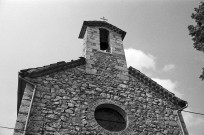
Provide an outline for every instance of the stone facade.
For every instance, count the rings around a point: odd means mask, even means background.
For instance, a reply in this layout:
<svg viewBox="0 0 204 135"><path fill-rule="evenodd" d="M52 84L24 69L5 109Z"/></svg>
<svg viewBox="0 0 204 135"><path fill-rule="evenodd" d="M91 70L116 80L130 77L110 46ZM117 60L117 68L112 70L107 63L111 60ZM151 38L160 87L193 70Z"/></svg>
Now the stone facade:
<svg viewBox="0 0 204 135"><path fill-rule="evenodd" d="M131 76L129 77L129 81L123 81L114 76L114 71L108 75L98 75L86 74L85 70L85 66L75 68L31 80L37 84L36 92L28 124L27 133L30 134L51 133L68 134L104 134L125 135L134 134L136 135L141 133L145 134L160 135L164 134L169 135L169 134L176 135L182 135L181 129L177 113L177 107L171 103L157 96L157 94ZM94 118L95 107L103 103L110 103L118 106L125 110L128 115L128 126L124 131L117 133L112 133L99 126Z"/></svg>
<svg viewBox="0 0 204 135"><path fill-rule="evenodd" d="M22 75L27 82L27 86L24 93L21 105L19 110L16 128L20 130L15 130L14 135L44 135L42 134L49 135L187 135L183 130L180 120L179 111L184 106L176 103L183 100L178 99L171 93L164 90L159 87L154 87L171 96L165 96L142 81L132 74L128 73L122 41L123 39L120 34L111 29L107 28L110 32L110 42L111 52L109 53L100 50L99 33L99 27L93 26L95 27L87 27L84 36L84 46L83 53L87 64L80 64L73 66L67 66L70 68L54 68L59 70L48 69L28 73L29 70L23 71L27 73ZM94 113L97 107L97 106L104 104L112 104L118 107L125 111L126 129L116 132L110 131L100 126L95 118ZM27 94L25 93L29 93L29 97L24 105L24 100ZM29 107L29 108L26 112L22 112L24 106ZM36 88L29 86L30 81ZM27 130L25 132L21 130Z"/></svg>

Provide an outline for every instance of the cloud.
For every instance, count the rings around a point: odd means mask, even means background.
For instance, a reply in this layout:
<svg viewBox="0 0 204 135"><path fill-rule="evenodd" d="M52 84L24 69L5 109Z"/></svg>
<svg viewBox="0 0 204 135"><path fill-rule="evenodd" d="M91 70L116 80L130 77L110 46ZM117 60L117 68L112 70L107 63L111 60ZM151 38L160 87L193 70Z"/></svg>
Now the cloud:
<svg viewBox="0 0 204 135"><path fill-rule="evenodd" d="M169 91L173 93L178 97L180 98L184 95L181 93L177 90L176 91L177 85L179 83L175 82L171 81L173 80L167 79L162 79L156 78L152 78L152 80L156 81L156 82L165 88Z"/></svg>
<svg viewBox="0 0 204 135"><path fill-rule="evenodd" d="M132 66L137 69L141 71L144 69L153 69L155 72L156 68L156 59L153 55L144 53L143 51L134 49L132 48L127 48L129 49L125 49L125 53L128 67L129 66ZM176 96L181 98L183 95L183 94L176 90L177 86L177 82L173 82L172 80L168 79L151 78L159 84L161 85L168 90L176 95ZM167 64L169 65L165 65L163 69L161 70L165 71L169 71L175 68L175 65L171 64ZM150 72L149 74L151 74Z"/></svg>
<svg viewBox="0 0 204 135"><path fill-rule="evenodd" d="M150 54L146 54L146 53L140 50L138 50L131 48L127 48L129 49L125 49L125 53L128 67L129 66L131 66L141 71L143 71L145 69L149 69L156 70L156 57ZM175 69L175 65L173 64L168 64L164 66L161 71L158 71L161 72L162 71L167 72L172 70Z"/></svg>
<svg viewBox="0 0 204 135"><path fill-rule="evenodd" d="M167 64L169 65L165 65L162 70L163 71L167 72L174 69L175 67L175 65L173 64Z"/></svg>
<svg viewBox="0 0 204 135"><path fill-rule="evenodd" d="M153 55L144 53L143 51L134 49L132 48L127 48L129 49L125 49L125 53L127 62L127 65L130 66L137 68L138 70L149 69L153 69L153 71L156 67L156 60L155 62L156 58Z"/></svg>

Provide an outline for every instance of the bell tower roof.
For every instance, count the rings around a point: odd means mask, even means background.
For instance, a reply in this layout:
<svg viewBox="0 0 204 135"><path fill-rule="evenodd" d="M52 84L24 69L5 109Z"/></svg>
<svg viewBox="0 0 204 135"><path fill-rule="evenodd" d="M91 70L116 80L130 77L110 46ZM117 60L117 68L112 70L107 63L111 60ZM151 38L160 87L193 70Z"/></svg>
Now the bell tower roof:
<svg viewBox="0 0 204 135"><path fill-rule="evenodd" d="M122 30L119 28L118 28L115 26L106 22L107 21L84 21L79 35L79 38L83 38L87 28L87 26L93 26L104 27L109 29L119 34L121 34L122 40L123 40L126 34L126 32Z"/></svg>

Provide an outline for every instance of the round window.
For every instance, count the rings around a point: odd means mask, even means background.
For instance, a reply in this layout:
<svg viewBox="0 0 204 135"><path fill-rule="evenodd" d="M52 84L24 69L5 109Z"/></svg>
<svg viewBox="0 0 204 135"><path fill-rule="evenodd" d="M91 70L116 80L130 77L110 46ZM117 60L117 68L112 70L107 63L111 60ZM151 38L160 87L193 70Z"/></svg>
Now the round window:
<svg viewBox="0 0 204 135"><path fill-rule="evenodd" d="M96 109L94 114L95 116L95 118L99 125L105 129L111 131L115 132L123 130L126 128L126 114L124 110L123 110L119 107L115 105L111 104L103 104L99 105Z"/></svg>

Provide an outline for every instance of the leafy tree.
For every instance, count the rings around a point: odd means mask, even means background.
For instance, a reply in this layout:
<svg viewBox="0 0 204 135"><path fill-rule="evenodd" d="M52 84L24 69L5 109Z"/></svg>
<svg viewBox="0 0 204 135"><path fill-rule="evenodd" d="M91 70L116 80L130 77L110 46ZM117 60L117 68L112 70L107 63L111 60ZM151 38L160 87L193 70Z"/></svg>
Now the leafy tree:
<svg viewBox="0 0 204 135"><path fill-rule="evenodd" d="M191 18L195 20L196 23L195 26L191 25L188 26L189 31L189 35L193 36L192 37L193 42L194 42L193 44L195 49L204 53L204 2L201 2L199 6L199 7L194 9L195 11L195 13L192 13ZM204 68L203 66L203 71L201 75L200 76L201 79L204 80Z"/></svg>

